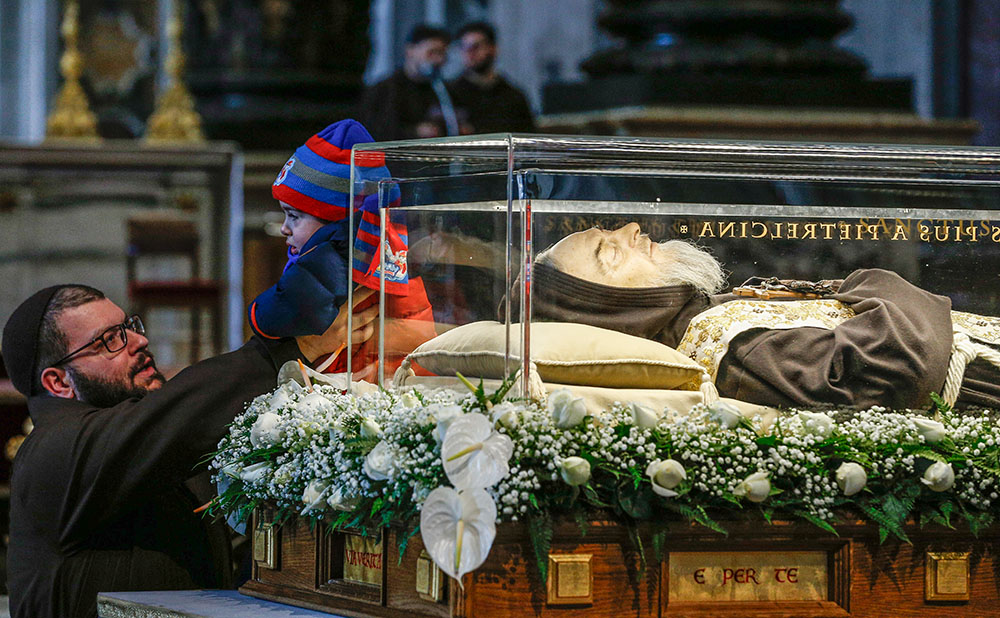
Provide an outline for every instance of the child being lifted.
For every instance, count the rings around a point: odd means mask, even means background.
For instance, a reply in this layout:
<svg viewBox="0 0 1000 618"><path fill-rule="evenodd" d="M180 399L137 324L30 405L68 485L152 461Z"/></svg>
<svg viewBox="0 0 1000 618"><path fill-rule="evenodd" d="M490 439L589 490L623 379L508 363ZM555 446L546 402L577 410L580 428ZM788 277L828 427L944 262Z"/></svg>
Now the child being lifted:
<svg viewBox="0 0 1000 618"><path fill-rule="evenodd" d="M266 338L321 334L334 325L343 331L344 348L327 359L319 359L317 369L335 373L347 371L347 305L349 278L358 285L353 297L352 342L352 379L375 380L377 364L377 291L380 286L378 181L390 178L381 153L360 152L355 155L355 222L354 263L349 265L351 231L349 225L351 154L353 145L375 141L360 123L348 119L329 125L296 150L282 168L271 188L285 216L281 231L286 238L288 259L278 283L259 295L249 306L249 321L254 333ZM407 230L399 215L390 211L384 255L386 302L386 375L391 375L408 351L435 335L431 308L420 277L409 277L406 261ZM391 186L388 208L399 204L399 187Z"/></svg>

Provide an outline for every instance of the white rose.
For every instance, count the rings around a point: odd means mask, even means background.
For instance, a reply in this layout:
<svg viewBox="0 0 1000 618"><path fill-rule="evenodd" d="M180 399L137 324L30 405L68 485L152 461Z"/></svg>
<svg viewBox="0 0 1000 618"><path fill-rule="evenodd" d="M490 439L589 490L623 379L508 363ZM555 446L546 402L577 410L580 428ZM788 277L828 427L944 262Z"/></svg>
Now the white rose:
<svg viewBox="0 0 1000 618"><path fill-rule="evenodd" d="M745 479L733 490L733 494L737 496L744 496L752 502L762 502L769 496L771 488L768 472L759 471L752 474Z"/></svg>
<svg viewBox="0 0 1000 618"><path fill-rule="evenodd" d="M273 410L276 410L287 406L292 402L289 394L289 390L283 385L275 390L269 398L268 407Z"/></svg>
<svg viewBox="0 0 1000 618"><path fill-rule="evenodd" d="M572 456L562 460L560 467L560 473L564 481L571 486L577 486L585 484L590 479L591 469L591 465L586 459L576 456Z"/></svg>
<svg viewBox="0 0 1000 618"><path fill-rule="evenodd" d="M649 407L632 402L629 407L631 412L633 424L637 427L644 429L651 429L657 426L659 422L664 415L663 411L659 411Z"/></svg>
<svg viewBox="0 0 1000 618"><path fill-rule="evenodd" d="M411 391L407 391L400 396L399 401L399 405L405 408L413 408L417 407L421 405L419 398Z"/></svg>
<svg viewBox="0 0 1000 618"><path fill-rule="evenodd" d="M327 398L314 389L313 391L308 393L297 402L297 407L302 410L321 410L327 407L330 403Z"/></svg>
<svg viewBox="0 0 1000 618"><path fill-rule="evenodd" d="M953 488L955 477L953 469L950 463L935 462L930 466L926 470L921 481L933 491L938 492L943 492Z"/></svg>
<svg viewBox="0 0 1000 618"><path fill-rule="evenodd" d="M366 417L362 422L360 426L360 435L364 438L377 438L381 436L382 432L380 425L370 417Z"/></svg>
<svg viewBox="0 0 1000 618"><path fill-rule="evenodd" d="M280 442L283 433L276 427L280 420L279 416L272 412L265 412L257 417L251 429L250 436L251 445L255 448L262 448L274 445Z"/></svg>
<svg viewBox="0 0 1000 618"><path fill-rule="evenodd" d="M711 420L728 429L732 429L738 426L742 418L740 411L734 406L726 402L720 401L715 402L708 408L710 419Z"/></svg>
<svg viewBox="0 0 1000 618"><path fill-rule="evenodd" d="M368 454L365 459L363 466L363 470L367 476L376 481L387 480L390 476L392 469L392 455L390 451L388 443L383 440L378 443Z"/></svg>
<svg viewBox="0 0 1000 618"><path fill-rule="evenodd" d="M686 473L682 465L678 461L671 459L666 460L656 460L652 462L647 466L646 473L650 478L652 485L653 491L657 494L664 497L674 497L679 495L677 492L671 491L686 479Z"/></svg>
<svg viewBox="0 0 1000 618"><path fill-rule="evenodd" d="M513 428L517 426L519 422L519 417L517 409L511 402L503 402L493 407L491 414L491 419L494 424L501 424L508 428Z"/></svg>
<svg viewBox="0 0 1000 618"><path fill-rule="evenodd" d="M867 478L866 473L863 467L857 463L853 462L843 462L836 471L836 481L842 492L847 496L851 496L860 492L866 486Z"/></svg>
<svg viewBox="0 0 1000 618"><path fill-rule="evenodd" d="M914 421L918 432L924 439L926 443L937 443L946 436L946 428L942 423L930 419L922 418L915 418Z"/></svg>
<svg viewBox="0 0 1000 618"><path fill-rule="evenodd" d="M345 495L342 489L338 487L331 491L329 496L327 499L327 504L333 509L341 511L353 511L354 509L360 501L359 497Z"/></svg>
<svg viewBox="0 0 1000 618"><path fill-rule="evenodd" d="M583 399L575 396L567 389L560 389L555 391L548 396L547 407L553 418L557 427L564 429L570 428L580 424L583 420L587 413Z"/></svg>
<svg viewBox="0 0 1000 618"><path fill-rule="evenodd" d="M804 412L799 412L798 416L803 425L804 431L808 434L816 436L822 439L829 437L833 430L833 419L824 413Z"/></svg>
<svg viewBox="0 0 1000 618"><path fill-rule="evenodd" d="M316 480L311 480L304 489L302 500L305 506L302 512L306 513L324 505L323 495L328 487L327 483Z"/></svg>
<svg viewBox="0 0 1000 618"><path fill-rule="evenodd" d="M446 405L437 405L431 412L433 418L438 422L433 435L437 443L441 444L445 437L448 428L452 422L463 415L461 407L457 405L450 404Z"/></svg>
<svg viewBox="0 0 1000 618"><path fill-rule="evenodd" d="M261 482L271 470L270 462L261 462L259 463L244 467L240 473L239 477L244 483L253 484L257 484Z"/></svg>
<svg viewBox="0 0 1000 618"><path fill-rule="evenodd" d="M294 468L294 464L287 463L278 467L274 472L272 480L273 483L279 486L284 486L291 482L293 478Z"/></svg>

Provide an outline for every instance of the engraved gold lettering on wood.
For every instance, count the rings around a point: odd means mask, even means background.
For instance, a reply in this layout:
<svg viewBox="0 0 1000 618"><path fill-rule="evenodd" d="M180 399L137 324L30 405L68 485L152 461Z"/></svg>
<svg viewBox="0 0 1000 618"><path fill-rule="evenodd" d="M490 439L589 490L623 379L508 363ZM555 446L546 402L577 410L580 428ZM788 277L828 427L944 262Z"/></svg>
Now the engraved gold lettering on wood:
<svg viewBox="0 0 1000 618"><path fill-rule="evenodd" d="M763 551L759 552L672 552L668 559L669 579L668 602L768 601L828 600L828 553L823 551Z"/></svg>
<svg viewBox="0 0 1000 618"><path fill-rule="evenodd" d="M552 605L589 605L593 603L593 578L591 564L592 554L549 554L549 561L547 591L547 604Z"/></svg>
<svg viewBox="0 0 1000 618"><path fill-rule="evenodd" d="M862 217L840 220L781 220L777 218L743 219L710 218L706 220L658 217L639 219L644 232L657 240L680 237L704 239L800 240L805 241L830 240L888 243L912 242L933 243L1000 243L1000 221L990 220L871 218ZM541 229L543 233L558 237L597 226L610 231L638 218L634 215L612 215L588 214L584 215L554 215L546 217ZM595 202L593 207L599 209L603 206L613 209L613 203Z"/></svg>
<svg viewBox="0 0 1000 618"><path fill-rule="evenodd" d="M383 556L383 547L380 539L352 534L344 534L344 561L343 576L345 580L381 586L382 582Z"/></svg>
<svg viewBox="0 0 1000 618"><path fill-rule="evenodd" d="M970 597L970 565L968 552L927 552L926 559L925 600L930 601L968 601Z"/></svg>

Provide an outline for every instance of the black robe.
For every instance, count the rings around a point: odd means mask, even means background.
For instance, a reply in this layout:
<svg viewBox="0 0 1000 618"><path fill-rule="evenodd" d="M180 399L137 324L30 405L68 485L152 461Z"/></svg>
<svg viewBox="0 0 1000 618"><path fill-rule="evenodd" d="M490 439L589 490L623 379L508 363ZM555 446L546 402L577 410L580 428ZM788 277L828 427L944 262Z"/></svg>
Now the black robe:
<svg viewBox="0 0 1000 618"><path fill-rule="evenodd" d="M871 269L855 271L844 281L834 298L849 306L857 315L833 329L806 327L783 330L754 329L741 333L732 340L716 374L716 386L723 396L758 404L780 407L867 407L878 405L898 409L928 406L930 392L942 392L952 347L951 299L922 290L891 271ZM646 288L611 287L579 279L543 263L534 265L530 308L533 320L578 322L652 339L676 348L694 316L714 306L739 298L728 294L709 296L687 285ZM1000 408L1000 370L978 358L967 368L956 406Z"/></svg>
<svg viewBox="0 0 1000 618"><path fill-rule="evenodd" d="M498 77L491 85L479 85L463 75L448 85L456 107L465 110L472 133L478 134L508 132L530 133L536 130L530 107L523 93L506 81L503 77Z"/></svg>
<svg viewBox="0 0 1000 618"><path fill-rule="evenodd" d="M193 365L141 400L132 399L110 408L96 408L80 401L43 395L30 398L27 405L35 427L22 444L13 464L8 569L11 614L16 618L58 618L96 615L97 592L232 587L226 530L191 512L199 502L185 482L197 473L196 464L215 448L232 420L250 399L274 387L279 365L301 355L293 339L267 343L255 338L238 350Z"/></svg>

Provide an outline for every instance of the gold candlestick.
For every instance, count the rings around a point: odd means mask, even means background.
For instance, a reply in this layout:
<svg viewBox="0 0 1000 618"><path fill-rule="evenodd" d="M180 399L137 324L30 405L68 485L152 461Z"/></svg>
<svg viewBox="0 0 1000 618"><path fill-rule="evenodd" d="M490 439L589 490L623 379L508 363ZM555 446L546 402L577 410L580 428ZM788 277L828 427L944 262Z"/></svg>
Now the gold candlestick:
<svg viewBox="0 0 1000 618"><path fill-rule="evenodd" d="M98 140L96 115L90 110L86 95L80 83L83 67L83 58L78 48L79 8L77 0L67 0L61 28L65 49L60 60L60 71L64 79L64 83L56 98L55 108L47 120L47 137L61 139L81 139Z"/></svg>
<svg viewBox="0 0 1000 618"><path fill-rule="evenodd" d="M204 138L201 127L201 119L194 106L193 98L186 88L182 80L186 58L181 50L181 37L183 29L181 0L175 0L175 11L167 26L169 52L165 63L168 76L168 87L158 99L155 110L147 124L146 141L151 142L203 142Z"/></svg>

